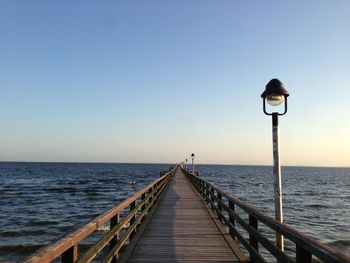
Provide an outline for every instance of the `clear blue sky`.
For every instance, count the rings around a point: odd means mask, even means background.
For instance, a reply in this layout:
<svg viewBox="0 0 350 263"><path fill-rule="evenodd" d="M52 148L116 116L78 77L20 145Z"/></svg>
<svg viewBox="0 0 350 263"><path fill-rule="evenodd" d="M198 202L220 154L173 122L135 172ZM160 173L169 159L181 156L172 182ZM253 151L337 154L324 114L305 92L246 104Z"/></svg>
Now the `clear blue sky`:
<svg viewBox="0 0 350 263"><path fill-rule="evenodd" d="M0 161L85 161L108 162L178 162L195 152L199 163L256 164L268 164L272 163L271 142L271 119L262 113L262 101L260 96L269 80L276 77L282 80L290 93L289 112L281 120L281 156L283 164L294 165L350 166L350 15L350 0L323 1L190 1L186 0L166 1L32 1L0 0Z"/></svg>

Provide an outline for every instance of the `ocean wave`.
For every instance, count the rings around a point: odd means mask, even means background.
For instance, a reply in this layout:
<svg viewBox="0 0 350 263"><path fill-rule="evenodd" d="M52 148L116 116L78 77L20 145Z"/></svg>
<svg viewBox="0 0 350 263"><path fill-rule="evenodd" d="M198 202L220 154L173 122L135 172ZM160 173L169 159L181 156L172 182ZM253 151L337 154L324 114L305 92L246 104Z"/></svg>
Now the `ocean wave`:
<svg viewBox="0 0 350 263"><path fill-rule="evenodd" d="M20 230L16 231L12 230L1 231L0 236L3 237L13 237L30 236L44 236L48 234L48 231L39 229L34 229L32 230Z"/></svg>
<svg viewBox="0 0 350 263"><path fill-rule="evenodd" d="M332 241L333 242L328 242L327 244L333 247L339 248L350 247L350 239L345 239L347 240L341 239L340 240Z"/></svg>
<svg viewBox="0 0 350 263"><path fill-rule="evenodd" d="M116 182L112 179L104 178L100 179L99 180L98 178L97 183L101 184L100 183L104 184L108 184Z"/></svg>
<svg viewBox="0 0 350 263"><path fill-rule="evenodd" d="M308 204L310 205L306 205L306 207L313 208L329 208L332 206L320 204Z"/></svg>
<svg viewBox="0 0 350 263"><path fill-rule="evenodd" d="M78 190L74 187L52 187L50 188L46 188L45 190L49 192L62 193L72 193L77 191Z"/></svg>
<svg viewBox="0 0 350 263"><path fill-rule="evenodd" d="M112 175L113 173L113 171L108 170L106 171L100 171L95 173L95 175L100 176L108 175Z"/></svg>
<svg viewBox="0 0 350 263"><path fill-rule="evenodd" d="M0 191L0 196L1 200L3 198L11 198L21 196L23 195L23 192L19 191L8 191L4 190L6 191Z"/></svg>
<svg viewBox="0 0 350 263"><path fill-rule="evenodd" d="M21 232L8 230L9 231L2 231L0 234L1 237L17 237L22 235L22 233Z"/></svg>
<svg viewBox="0 0 350 263"><path fill-rule="evenodd" d="M348 255L350 255L350 239L338 239L338 240L326 243L330 246L339 251Z"/></svg>
<svg viewBox="0 0 350 263"><path fill-rule="evenodd" d="M49 226L61 224L57 221L49 220L45 221L33 221L25 224L25 226L31 226L29 227L36 226Z"/></svg>
<svg viewBox="0 0 350 263"><path fill-rule="evenodd" d="M87 179L77 179L73 181L72 184L77 185L84 185L90 183L91 181Z"/></svg>
<svg viewBox="0 0 350 263"><path fill-rule="evenodd" d="M27 255L34 252L35 251L44 246L44 244L32 244L30 245L8 245L0 246L0 250L2 253L9 254L9 255L12 254L23 256L23 255Z"/></svg>
<svg viewBox="0 0 350 263"><path fill-rule="evenodd" d="M110 230L110 226L106 225L104 225L99 227L98 226L97 231L103 232L106 232Z"/></svg>
<svg viewBox="0 0 350 263"><path fill-rule="evenodd" d="M86 189L82 192L84 192L89 196L96 196L101 195L104 193L99 189Z"/></svg>

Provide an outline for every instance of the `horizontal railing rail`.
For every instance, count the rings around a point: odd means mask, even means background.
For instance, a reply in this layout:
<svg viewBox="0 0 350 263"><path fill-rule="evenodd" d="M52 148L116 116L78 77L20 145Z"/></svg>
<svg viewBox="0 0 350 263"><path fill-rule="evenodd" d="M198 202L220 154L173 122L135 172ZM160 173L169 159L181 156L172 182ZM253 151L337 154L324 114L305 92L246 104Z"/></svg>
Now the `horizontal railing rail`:
<svg viewBox="0 0 350 263"><path fill-rule="evenodd" d="M161 194L167 186L174 173L176 167L172 167L170 171L166 173L146 186L131 197L123 201L115 207L106 212L85 225L76 230L55 242L40 249L35 253L24 260L25 263L38 263L51 262L61 256L61 263L74 263L72 262L86 263L91 262L103 249L108 249L104 256L103 262L116 262L118 255L121 250L131 239L136 232L139 226L156 202ZM78 250L79 243L96 232L108 222L110 226L109 231L105 234L94 244L81 254Z"/></svg>
<svg viewBox="0 0 350 263"><path fill-rule="evenodd" d="M311 257L315 256L324 262L350 263L350 257L345 255L338 251L304 234L285 224L279 222L273 218L259 211L255 208L245 203L239 199L229 194L201 177L192 174L184 170L186 175L189 180L210 206L213 211L215 211L221 221L228 227L230 235L241 243L249 253L251 262L268 262L259 251L259 243L279 262L286 262L309 263L313 262ZM259 230L259 222L271 229L276 233L282 234L286 238L295 244L295 257L288 256L286 252L282 251ZM238 207L247 214L249 219L245 220L235 211L235 207ZM249 237L248 239L240 232L236 226L237 223L244 229Z"/></svg>

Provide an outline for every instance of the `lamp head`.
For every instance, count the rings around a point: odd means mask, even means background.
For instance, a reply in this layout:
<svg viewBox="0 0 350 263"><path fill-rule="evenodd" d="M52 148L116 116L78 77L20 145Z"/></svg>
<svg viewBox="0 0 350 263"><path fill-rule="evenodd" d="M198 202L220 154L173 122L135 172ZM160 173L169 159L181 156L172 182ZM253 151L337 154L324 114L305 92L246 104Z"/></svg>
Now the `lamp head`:
<svg viewBox="0 0 350 263"><path fill-rule="evenodd" d="M195 154L193 152L191 155L192 161L195 157Z"/></svg>
<svg viewBox="0 0 350 263"><path fill-rule="evenodd" d="M284 85L280 80L276 79L271 79L273 80L270 80L266 87L265 91L261 94L262 99L263 97L264 107L264 113L268 115L272 115L268 113L267 113L265 109L265 101L272 106L276 106L280 105L284 100L285 102L285 112L282 114L278 114L280 115L284 115L287 111L287 98L289 95L288 91L285 89Z"/></svg>

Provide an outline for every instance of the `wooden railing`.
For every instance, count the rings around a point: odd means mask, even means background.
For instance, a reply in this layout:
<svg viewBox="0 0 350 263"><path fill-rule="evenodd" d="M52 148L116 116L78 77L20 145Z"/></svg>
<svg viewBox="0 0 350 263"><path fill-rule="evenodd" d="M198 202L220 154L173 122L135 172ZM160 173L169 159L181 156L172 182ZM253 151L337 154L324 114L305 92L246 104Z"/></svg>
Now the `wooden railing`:
<svg viewBox="0 0 350 263"><path fill-rule="evenodd" d="M322 243L300 232L285 224L280 223L270 216L266 215L236 198L223 191L213 184L198 176L184 171L189 180L203 197L210 206L217 214L219 219L228 227L230 235L241 243L249 253L250 257L250 262L268 262L266 258L259 251L259 245L261 245L279 262L286 262L309 263L313 262L311 257L315 256L324 262L333 262L350 263L350 257L349 257ZM291 256L281 250L259 230L259 223L263 224L267 227L273 230L276 234L279 233L295 244L295 255ZM246 215L247 219L245 221L237 212L238 206ZM238 231L237 222L245 232Z"/></svg>
<svg viewBox="0 0 350 263"><path fill-rule="evenodd" d="M167 186L169 181L173 175L175 168L172 168L171 170L145 187L134 195L89 223L80 228L54 243L44 247L34 254L24 260L25 263L39 263L50 262L60 257L63 263L74 263L72 262L86 263L90 262L102 251L104 251L103 259L97 260L100 262L116 262L118 255L121 250L132 238L143 220L147 215L156 202L157 199ZM110 230L104 235L94 244L81 254L78 250L79 243L97 231L109 221L110 226Z"/></svg>

